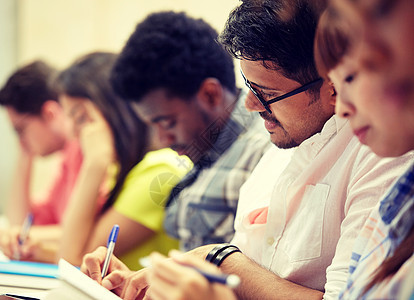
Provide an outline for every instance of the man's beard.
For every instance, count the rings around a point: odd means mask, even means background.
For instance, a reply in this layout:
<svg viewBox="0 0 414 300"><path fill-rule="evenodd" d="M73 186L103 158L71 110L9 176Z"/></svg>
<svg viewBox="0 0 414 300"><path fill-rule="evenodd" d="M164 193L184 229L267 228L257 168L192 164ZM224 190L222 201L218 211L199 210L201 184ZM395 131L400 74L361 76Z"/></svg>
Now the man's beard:
<svg viewBox="0 0 414 300"><path fill-rule="evenodd" d="M286 138L286 141L273 141L272 139L272 143L279 148L284 149L289 149L298 146L298 143L293 140L280 122L272 115L266 111L264 111L259 113L259 114L264 120L275 123L284 133ZM271 136L274 133L269 132Z"/></svg>

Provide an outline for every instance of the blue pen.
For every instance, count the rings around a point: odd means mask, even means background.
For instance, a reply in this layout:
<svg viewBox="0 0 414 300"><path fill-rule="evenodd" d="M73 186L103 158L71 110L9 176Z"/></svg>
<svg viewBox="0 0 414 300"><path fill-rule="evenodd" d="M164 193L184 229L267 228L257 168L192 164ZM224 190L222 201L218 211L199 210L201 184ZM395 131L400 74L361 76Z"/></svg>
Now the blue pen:
<svg viewBox="0 0 414 300"><path fill-rule="evenodd" d="M33 214L31 213L29 213L25 219L22 226L21 230L18 237L18 242L19 246L22 246L25 242L29 234L30 229L33 223ZM14 255L14 257L16 260L20 260L20 256L19 252L15 252Z"/></svg>
<svg viewBox="0 0 414 300"><path fill-rule="evenodd" d="M29 213L24 221L23 226L22 224L22 229L19 235L18 241L20 245L23 245L27 238L31 227L33 223L33 214Z"/></svg>
<svg viewBox="0 0 414 300"><path fill-rule="evenodd" d="M118 234L119 230L119 225L114 225L109 236L107 246L107 251L101 274L102 278L103 278L106 276L111 258L111 257L113 253Z"/></svg>

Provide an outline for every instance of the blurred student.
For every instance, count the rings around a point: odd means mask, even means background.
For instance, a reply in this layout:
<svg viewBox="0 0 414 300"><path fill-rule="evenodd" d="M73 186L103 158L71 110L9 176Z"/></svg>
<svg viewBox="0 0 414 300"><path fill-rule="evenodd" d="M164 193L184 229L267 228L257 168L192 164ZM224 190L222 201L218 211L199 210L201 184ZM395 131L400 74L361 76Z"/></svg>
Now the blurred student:
<svg viewBox="0 0 414 300"><path fill-rule="evenodd" d="M107 242L108 236L113 225L118 224L120 229L115 251L127 265L134 269L139 268L138 259L155 250L165 253L169 250L178 246L176 241L168 237L162 228L165 202L172 188L189 169L190 163L170 149L155 150L151 134L145 124L136 116L129 103L120 100L113 91L109 82L109 73L118 56L110 53L92 53L79 59L58 75L56 82L59 94L59 100L65 112L72 121L72 130L79 140L84 158L79 177L64 218L60 252L60 256L78 266L84 254ZM183 166L183 161L188 165Z"/></svg>
<svg viewBox="0 0 414 300"><path fill-rule="evenodd" d="M414 25L414 2L409 0L387 0L385 1L373 1L368 5L363 1L336 1L338 11L331 9L327 10L320 22L316 42L316 60L322 73L334 82L337 93L336 113L347 119L361 143L367 145L377 154L384 157L397 157L414 150L414 37L411 32ZM414 158L408 169L387 193L370 215L354 245L349 271L350 275L345 288L340 295L340 299L412 299L414 295L413 281L414 255ZM334 28L339 16L343 18L342 22ZM404 295L399 294L405 284Z"/></svg>
<svg viewBox="0 0 414 300"><path fill-rule="evenodd" d="M59 238L60 232L57 225L61 223L63 214L67 205L81 166L82 156L78 142L69 137L66 117L61 106L57 101L57 93L50 83L50 79L56 74L56 70L51 67L43 61L36 61L17 70L7 81L0 91L0 104L5 107L11 122L18 136L20 144L20 155L10 198L7 209L7 217L13 227L6 232L1 233L0 244L3 251L10 257L13 253L23 249L17 249L17 236L23 221L30 211L34 217L34 226L31 228L29 238L32 244L37 244L39 239L49 239L52 245ZM61 151L61 161L58 172L49 191L44 199L34 199L30 193L30 187L33 180L32 171L34 158L41 156L47 156ZM39 260L46 259L45 255L50 255L39 248L36 255ZM31 259L27 257L22 253L21 259ZM43 229L38 231L40 224Z"/></svg>
<svg viewBox="0 0 414 300"><path fill-rule="evenodd" d="M152 14L137 26L121 53L115 65L112 76L112 82L117 93L132 104L142 120L155 130L162 144L188 156L194 163L194 168L175 188L169 200L164 227L168 234L180 240L180 250L189 250L205 244L226 242L230 241L234 234L233 223L239 197L239 189L249 176L264 152L270 145L259 118L247 112L243 106L244 93L236 87L233 60L217 41L217 32L203 20L191 18L183 13L162 12Z"/></svg>

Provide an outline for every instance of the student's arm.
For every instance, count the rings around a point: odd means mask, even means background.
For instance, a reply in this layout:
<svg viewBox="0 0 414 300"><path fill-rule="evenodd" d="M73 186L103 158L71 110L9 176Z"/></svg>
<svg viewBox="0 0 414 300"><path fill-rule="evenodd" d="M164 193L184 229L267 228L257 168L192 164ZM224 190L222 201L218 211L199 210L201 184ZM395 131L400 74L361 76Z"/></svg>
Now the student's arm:
<svg viewBox="0 0 414 300"><path fill-rule="evenodd" d="M33 156L27 151L21 147L21 151L14 177L12 185L12 188L7 208L7 215L10 225L21 225L26 217L30 209L30 198L29 194L30 186L30 179L33 161Z"/></svg>
<svg viewBox="0 0 414 300"><path fill-rule="evenodd" d="M282 278L258 265L241 253L234 253L225 259L219 269L224 273L229 273L238 275L241 280L240 286L235 290L236 296L240 299L290 299L295 300L310 299L322 299L323 293L319 291L310 289L296 284ZM114 256L113 256L110 264L111 268L104 280L100 279L101 266L105 257L106 249L102 247L84 257L81 270L93 279L100 283L109 290L115 291L117 295L130 295L134 297L141 295L147 291L151 295L151 287L146 280L150 269L146 268L136 272L132 272ZM186 253L186 255L204 259L207 255L216 245L205 245L197 248L191 251Z"/></svg>
<svg viewBox="0 0 414 300"><path fill-rule="evenodd" d="M83 156L83 162L73 191L70 198L63 220L63 229L59 255L74 265L79 265L84 252L85 246L88 242L90 238L99 208L98 203L100 188L106 177L108 167L115 158L113 140L110 130L101 115L91 109L89 111L91 119L82 127L80 134L80 140Z"/></svg>
<svg viewBox="0 0 414 300"><path fill-rule="evenodd" d="M20 232L21 226L14 226L8 230L0 233L0 246L4 254L12 260L17 251L21 260L37 261L41 262L56 263L56 255L61 235L61 227L57 225L48 225L46 226L32 226L29 232L29 235L25 242L21 247L18 243L18 236Z"/></svg>
<svg viewBox="0 0 414 300"><path fill-rule="evenodd" d="M234 253L226 258L220 267L221 271L225 273L233 273L238 275L241 279L241 284L235 291L238 299L289 299L293 300L310 299L322 299L323 293L317 290L310 289L281 278L275 274L265 269L257 264L241 253Z"/></svg>
<svg viewBox="0 0 414 300"><path fill-rule="evenodd" d="M236 252L227 257L220 266L220 270L224 273L229 273L238 275L241 280L241 284L235 290L238 299L289 299L293 300L310 299L322 299L323 293L317 290L310 289L281 278L272 272L259 265L240 252ZM187 253L204 259L208 254L216 245L207 245L195 249Z"/></svg>
<svg viewBox="0 0 414 300"><path fill-rule="evenodd" d="M63 220L63 229L59 256L65 259L75 265L79 265L80 259L84 253L84 249L90 237L98 210L98 204L99 192L101 185L105 178L109 162L104 160L94 159L89 160L85 156L80 172Z"/></svg>
<svg viewBox="0 0 414 300"><path fill-rule="evenodd" d="M115 250L115 255L121 255L134 248L139 246L153 236L162 229L162 223L164 215L164 207L152 198L150 192L152 183L161 174L167 173L176 174L177 172L175 168L169 161L170 156L167 155L167 160L160 152L149 154L137 165L129 172L117 197L114 205L107 210L102 216L97 216L94 224L91 228L90 238L86 241L81 253L85 254L94 250L99 246L106 245L109 234L113 225L118 224L120 229ZM160 190L160 194L168 196L173 185L163 185ZM80 263L83 255L79 255L76 259Z"/></svg>
<svg viewBox="0 0 414 300"><path fill-rule="evenodd" d="M171 192L172 188L183 172L176 162L177 155L167 148L162 150L154 151L147 153L143 159L135 166L131 169L125 179L114 204L98 221L85 251L90 252L94 250L101 245L105 245L110 231L114 224L118 224L120 229L115 250L115 255L121 255L132 249L140 246L151 237L163 231L163 223L165 212L163 205ZM150 192L154 187L154 182L158 182L160 175L164 176L171 173L168 183L158 186L157 195L155 199ZM165 241L164 249L171 245L169 241Z"/></svg>
<svg viewBox="0 0 414 300"><path fill-rule="evenodd" d="M121 255L132 249L138 245L144 242L156 233L150 229L118 212L112 207L101 217L93 228L91 236L87 242L83 251L83 253L88 253L93 251L99 246L106 246L109 234L114 224L118 224L120 228L116 245L114 252L117 256ZM81 263L83 255L79 257L79 264Z"/></svg>

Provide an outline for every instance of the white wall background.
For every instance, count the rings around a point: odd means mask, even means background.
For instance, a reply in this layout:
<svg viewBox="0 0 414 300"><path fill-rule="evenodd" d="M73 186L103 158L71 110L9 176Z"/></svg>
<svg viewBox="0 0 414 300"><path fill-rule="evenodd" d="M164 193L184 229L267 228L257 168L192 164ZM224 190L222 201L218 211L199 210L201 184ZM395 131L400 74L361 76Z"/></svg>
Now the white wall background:
<svg viewBox="0 0 414 300"><path fill-rule="evenodd" d="M35 59L43 59L59 68L66 67L77 57L91 51L103 50L119 52L134 29L136 24L152 12L164 10L184 11L194 17L199 17L209 22L219 33L222 29L230 11L238 4L238 0L89 0L0 0L0 44L2 48L0 58L0 84L2 85L10 73L17 67L25 64ZM6 117L4 110L0 108L0 135L1 139L0 154L0 213L9 194L11 179L17 158L18 150L17 140ZM36 191L44 190L48 183L45 179L51 177L45 176L55 164L56 159L50 159L37 164L36 169L37 180L32 188Z"/></svg>
<svg viewBox="0 0 414 300"><path fill-rule="evenodd" d="M17 60L17 24L16 20L17 12L17 2L13 0L0 0L0 43L1 47L0 64L0 82L3 83L11 71L15 68ZM3 209L4 201L8 195L9 189L11 182L12 173L17 157L17 140L8 121L5 110L0 107L0 213Z"/></svg>

